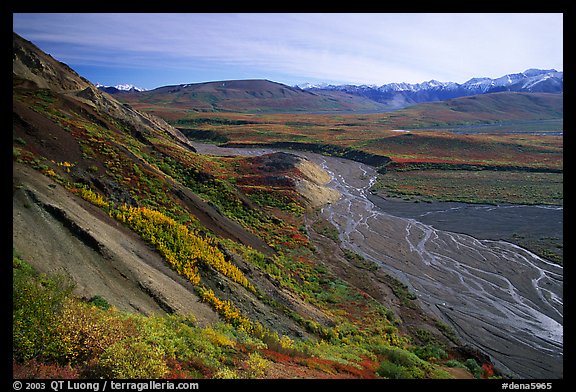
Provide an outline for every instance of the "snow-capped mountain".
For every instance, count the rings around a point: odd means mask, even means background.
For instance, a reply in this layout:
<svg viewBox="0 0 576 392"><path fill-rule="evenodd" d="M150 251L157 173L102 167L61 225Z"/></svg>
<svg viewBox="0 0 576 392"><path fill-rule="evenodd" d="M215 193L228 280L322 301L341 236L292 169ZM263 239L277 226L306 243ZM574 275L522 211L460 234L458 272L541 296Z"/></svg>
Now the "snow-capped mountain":
<svg viewBox="0 0 576 392"><path fill-rule="evenodd" d="M299 88L303 90L307 90L317 88L315 89L329 88L330 86L335 87L335 86L327 84L328 83L316 83L318 84L310 83L306 82L306 83L299 84L293 87Z"/></svg>
<svg viewBox="0 0 576 392"><path fill-rule="evenodd" d="M138 92L147 91L146 89L140 88L135 86L131 84L120 84L113 86L109 86L103 85L99 83L95 83L97 88L110 94L115 94L121 92Z"/></svg>
<svg viewBox="0 0 576 392"><path fill-rule="evenodd" d="M559 72L553 69L549 70L529 69L521 73L509 74L496 79L484 78L474 78L461 85L465 89L479 93L483 93L499 91L515 91L538 92L560 92L563 88L563 72Z"/></svg>
<svg viewBox="0 0 576 392"><path fill-rule="evenodd" d="M319 92L326 91L339 91L368 98L381 103L385 103L395 109L423 102L437 101L472 95L506 91L563 93L563 72L554 70L529 69L520 73L510 74L494 79L486 77L479 77L473 78L464 83L460 84L453 82L443 82L432 80L414 84L400 82L386 84L381 86L367 85L312 85L308 86L302 85L298 87L306 90Z"/></svg>
<svg viewBox="0 0 576 392"><path fill-rule="evenodd" d="M129 91L133 90L138 91L146 91L146 89L140 88L135 86L131 84L121 84L114 86L114 87L122 91Z"/></svg>

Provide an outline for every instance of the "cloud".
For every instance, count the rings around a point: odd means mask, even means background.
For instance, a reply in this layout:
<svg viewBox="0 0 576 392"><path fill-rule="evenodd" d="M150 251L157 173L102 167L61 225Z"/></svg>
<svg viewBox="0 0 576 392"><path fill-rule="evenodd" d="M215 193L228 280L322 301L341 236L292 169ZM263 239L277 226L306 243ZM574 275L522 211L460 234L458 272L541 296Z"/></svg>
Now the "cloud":
<svg viewBox="0 0 576 392"><path fill-rule="evenodd" d="M211 64L220 70L228 66L230 73L234 71L289 75L304 82L308 78L330 81L379 84L402 81L415 83L431 79L462 82L474 76L498 76L532 67L562 67L562 14L250 14L14 14L14 30L53 54L59 60L72 64L127 68L180 69L209 68Z"/></svg>

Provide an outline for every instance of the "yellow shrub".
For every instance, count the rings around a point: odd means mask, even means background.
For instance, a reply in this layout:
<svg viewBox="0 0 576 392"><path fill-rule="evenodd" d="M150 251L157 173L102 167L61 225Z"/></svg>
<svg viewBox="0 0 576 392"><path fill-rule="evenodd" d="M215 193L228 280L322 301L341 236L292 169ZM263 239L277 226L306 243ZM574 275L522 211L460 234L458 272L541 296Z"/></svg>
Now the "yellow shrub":
<svg viewBox="0 0 576 392"><path fill-rule="evenodd" d="M213 343L219 346L225 346L232 347L236 346L234 341L223 334L217 331L216 331L210 327L206 327L203 331L204 336Z"/></svg>
<svg viewBox="0 0 576 392"><path fill-rule="evenodd" d="M114 315L116 314L112 311L105 311L97 308L91 305L82 303L76 300L71 299L66 302L61 318L57 328L57 332L61 346L60 348L68 361L73 363L84 362L92 358L96 358L109 346L125 338L136 334L135 326L128 320L122 320Z"/></svg>
<svg viewBox="0 0 576 392"><path fill-rule="evenodd" d="M294 347L294 342L292 339L285 335L283 335L279 340L279 342L282 348L285 349L293 349Z"/></svg>
<svg viewBox="0 0 576 392"><path fill-rule="evenodd" d="M70 168L75 166L75 164L65 161L64 162L60 162L56 164L59 166L65 167L67 172L69 173L70 172Z"/></svg>
<svg viewBox="0 0 576 392"><path fill-rule="evenodd" d="M202 300L209 303L215 310L218 313L228 322L235 326L239 331L252 332L256 327L247 317L243 316L239 310L229 301L220 300L211 289L199 288L199 293Z"/></svg>
<svg viewBox="0 0 576 392"><path fill-rule="evenodd" d="M249 358L246 362L246 368L247 366L246 373L249 378L262 378L264 375L266 370L269 366L270 362L264 358L257 352L253 352L249 354Z"/></svg>
<svg viewBox="0 0 576 392"><path fill-rule="evenodd" d="M57 175L54 171L53 169L49 168L45 170L44 169L43 173L48 176L52 177L56 177Z"/></svg>
<svg viewBox="0 0 576 392"><path fill-rule="evenodd" d="M237 379L239 378L237 372L227 367L224 367L220 369L213 375L214 380L215 379Z"/></svg>
<svg viewBox="0 0 576 392"><path fill-rule="evenodd" d="M115 343L106 349L99 359L98 365L100 376L109 378L128 379L157 379L163 377L168 371L163 352L158 348L137 338L130 338Z"/></svg>
<svg viewBox="0 0 576 392"><path fill-rule="evenodd" d="M124 206L113 213L115 218L127 224L135 231L159 250L169 264L180 274L186 277L196 285L200 282L197 266L198 262L206 263L222 274L252 291L256 291L254 287L236 266L227 261L223 253L219 250L215 241L209 238L204 238L184 225L178 223L173 219L158 211L143 207L138 208Z"/></svg>
<svg viewBox="0 0 576 392"><path fill-rule="evenodd" d="M108 206L108 202L104 199L104 197L90 189L82 188L80 191L80 196L84 199L99 207L106 207Z"/></svg>

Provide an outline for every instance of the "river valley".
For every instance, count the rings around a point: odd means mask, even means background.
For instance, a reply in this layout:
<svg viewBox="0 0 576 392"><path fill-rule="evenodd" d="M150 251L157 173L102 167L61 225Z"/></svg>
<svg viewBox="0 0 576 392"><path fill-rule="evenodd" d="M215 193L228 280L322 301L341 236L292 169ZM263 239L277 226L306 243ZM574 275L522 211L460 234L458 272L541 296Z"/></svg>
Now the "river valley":
<svg viewBox="0 0 576 392"><path fill-rule="evenodd" d="M488 236L481 226L483 220L496 225L500 218L503 232L522 221L547 222L561 235L562 227L562 208L516 208L513 214L503 217L504 209L485 209L482 213L492 213L478 220L464 219L472 210L466 211L467 205L445 206L436 210L422 210L431 206L411 206L389 203L370 195L369 190L376 180L376 171L369 166L352 161L309 153L293 152L317 163L331 175L332 181L327 185L341 192L341 199L322 208L321 215L338 228L342 246L362 255L408 285L426 309L452 326L462 340L488 354L502 371L519 378L563 378L563 268L544 259L510 242L500 240L498 235ZM195 144L198 152L219 155L257 155L273 151L264 149L223 149L211 145ZM457 220L446 215L443 219L430 220L451 208L459 208L461 213Z"/></svg>

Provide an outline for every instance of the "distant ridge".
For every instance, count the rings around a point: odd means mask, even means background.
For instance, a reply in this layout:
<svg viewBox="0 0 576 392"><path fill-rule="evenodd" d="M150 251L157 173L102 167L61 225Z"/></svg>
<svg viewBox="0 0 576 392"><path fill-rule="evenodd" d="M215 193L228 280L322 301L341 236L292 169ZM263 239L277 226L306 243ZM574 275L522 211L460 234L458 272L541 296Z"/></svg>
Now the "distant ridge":
<svg viewBox="0 0 576 392"><path fill-rule="evenodd" d="M302 89L263 79L253 79L251 80L230 80L165 86L142 92L117 94L118 99L135 106L145 107L149 109L156 107L163 107L184 108L199 111L255 112L323 112L346 111L379 111L386 110L386 106L367 98L343 92L335 92L319 93Z"/></svg>
<svg viewBox="0 0 576 392"><path fill-rule="evenodd" d="M135 106L158 113L167 107L204 112L246 112L250 113L285 112L379 112L401 109L421 103L444 101L456 98L500 92L535 93L546 93L561 94L563 90L563 73L553 69L547 70L529 69L520 73L510 74L494 79L483 77L473 78L462 84L432 80L416 84L402 83L391 83L380 86L370 85L313 85L308 83L297 86L290 86L264 79L228 80L165 86L146 91L133 87L98 87L105 91L116 95L118 99Z"/></svg>
<svg viewBox="0 0 576 392"><path fill-rule="evenodd" d="M505 75L495 79L484 77L475 77L462 84L451 82L441 82L433 80L415 84L403 83L391 83L380 86L370 85L327 85L323 84L317 85L305 84L301 85L303 90L319 93L338 91L367 98L386 105L391 109L397 109L413 105L418 103L439 101L466 96L506 91L532 93L563 93L563 72L554 70L529 69L523 72Z"/></svg>

